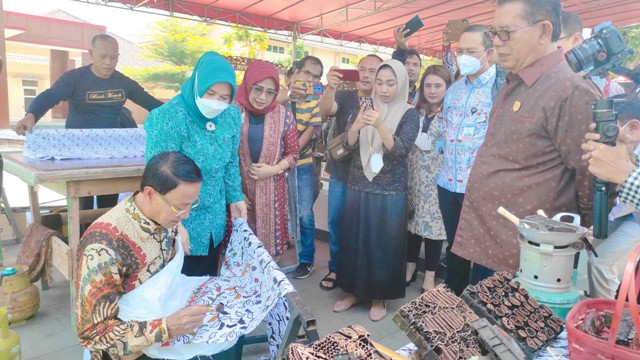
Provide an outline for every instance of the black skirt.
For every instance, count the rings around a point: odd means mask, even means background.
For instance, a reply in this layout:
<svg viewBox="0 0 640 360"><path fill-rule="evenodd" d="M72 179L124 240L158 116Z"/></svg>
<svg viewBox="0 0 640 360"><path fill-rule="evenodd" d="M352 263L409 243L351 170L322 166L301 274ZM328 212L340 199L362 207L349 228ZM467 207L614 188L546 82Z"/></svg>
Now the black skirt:
<svg viewBox="0 0 640 360"><path fill-rule="evenodd" d="M185 255L181 273L187 276L218 276L218 271L221 248L222 248L221 243L215 248L213 240L214 239L210 238L209 250L207 255L203 256L189 256Z"/></svg>
<svg viewBox="0 0 640 360"><path fill-rule="evenodd" d="M338 263L338 284L345 292L353 294L362 299L391 300L405 297L406 248L407 244L407 199L406 194L398 195L384 195L361 192L348 188L346 196Z"/></svg>

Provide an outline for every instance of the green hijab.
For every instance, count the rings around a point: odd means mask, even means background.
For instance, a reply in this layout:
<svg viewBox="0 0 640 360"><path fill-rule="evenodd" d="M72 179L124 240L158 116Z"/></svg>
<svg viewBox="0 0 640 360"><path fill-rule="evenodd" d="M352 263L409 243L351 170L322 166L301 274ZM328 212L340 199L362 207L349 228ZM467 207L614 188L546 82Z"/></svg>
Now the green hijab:
<svg viewBox="0 0 640 360"><path fill-rule="evenodd" d="M221 82L230 84L232 91L231 104L236 94L236 76L235 71L229 62L226 61L224 57L216 52L210 51L204 53L197 62L190 78L182 85L180 94L178 95L185 105L190 116L195 119L204 127L207 122L212 121L217 124L218 119L222 113L212 120L208 119L202 115L195 102L196 95L195 90L196 76L197 78L197 95L201 98L212 85Z"/></svg>

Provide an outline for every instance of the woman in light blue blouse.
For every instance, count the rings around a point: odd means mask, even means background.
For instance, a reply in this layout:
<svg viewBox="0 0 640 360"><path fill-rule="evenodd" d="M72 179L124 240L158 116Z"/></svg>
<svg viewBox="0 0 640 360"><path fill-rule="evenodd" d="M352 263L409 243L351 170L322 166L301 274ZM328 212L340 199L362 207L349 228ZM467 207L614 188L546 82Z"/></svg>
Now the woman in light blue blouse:
<svg viewBox="0 0 640 360"><path fill-rule="evenodd" d="M190 245L189 254L185 259L182 272L188 276L217 275L219 246L224 236L226 224L226 205L230 206L232 218L246 218L246 207L243 197L238 159L238 150L240 138L241 120L238 108L230 104L235 96L235 70L220 54L213 52L206 52L199 59L190 78L182 85L180 94L176 95L171 101L152 111L147 118L144 127L147 133L146 148L146 160L163 151L179 151L194 160L203 173L203 182L199 200L189 208L179 209L165 201L179 217L188 217L182 222L189 234Z"/></svg>

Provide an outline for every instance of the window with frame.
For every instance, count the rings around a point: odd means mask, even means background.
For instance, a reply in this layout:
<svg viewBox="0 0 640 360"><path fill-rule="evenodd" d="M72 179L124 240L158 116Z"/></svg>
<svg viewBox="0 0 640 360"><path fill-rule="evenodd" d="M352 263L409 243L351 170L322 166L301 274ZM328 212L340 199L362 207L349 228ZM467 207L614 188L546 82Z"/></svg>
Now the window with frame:
<svg viewBox="0 0 640 360"><path fill-rule="evenodd" d="M282 46L272 45L268 45L266 51L269 52L277 54L285 54L285 48Z"/></svg>
<svg viewBox="0 0 640 360"><path fill-rule="evenodd" d="M346 57L342 57L341 59L341 63L344 64L348 65L349 63L350 65L350 59Z"/></svg>
<svg viewBox="0 0 640 360"><path fill-rule="evenodd" d="M24 111L26 112L37 95L38 89L38 80L22 80L23 95L24 107Z"/></svg>

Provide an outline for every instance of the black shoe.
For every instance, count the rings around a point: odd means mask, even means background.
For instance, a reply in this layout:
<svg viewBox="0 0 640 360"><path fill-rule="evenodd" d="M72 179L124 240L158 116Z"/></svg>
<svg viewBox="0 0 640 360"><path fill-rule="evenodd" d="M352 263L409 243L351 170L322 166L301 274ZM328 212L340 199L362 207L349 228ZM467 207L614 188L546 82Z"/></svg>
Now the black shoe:
<svg viewBox="0 0 640 360"><path fill-rule="evenodd" d="M411 283L415 281L417 277L417 266L413 273L411 279L408 281L406 281L406 287L409 287Z"/></svg>
<svg viewBox="0 0 640 360"><path fill-rule="evenodd" d="M314 264L312 263L300 263L294 272L292 276L292 278L297 279L303 279L308 277L314 268Z"/></svg>

